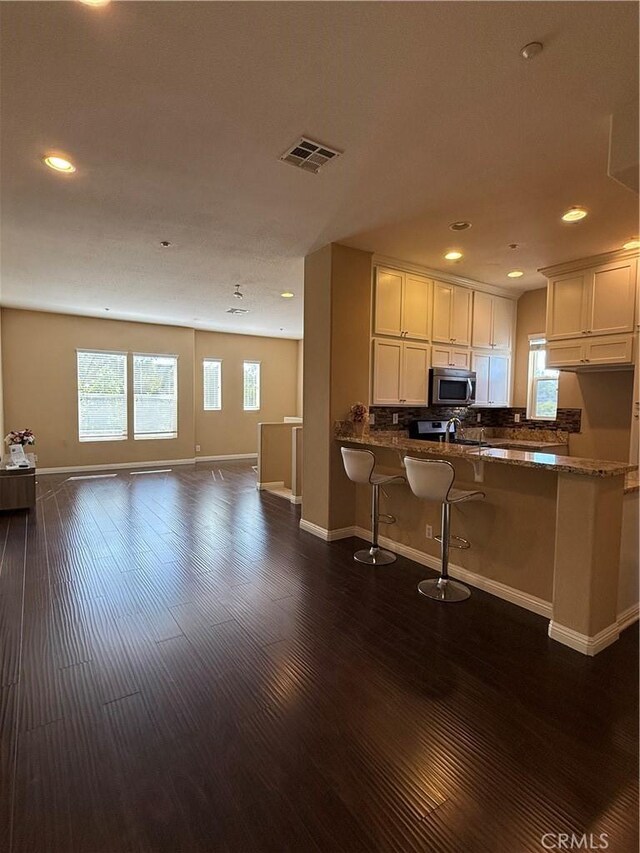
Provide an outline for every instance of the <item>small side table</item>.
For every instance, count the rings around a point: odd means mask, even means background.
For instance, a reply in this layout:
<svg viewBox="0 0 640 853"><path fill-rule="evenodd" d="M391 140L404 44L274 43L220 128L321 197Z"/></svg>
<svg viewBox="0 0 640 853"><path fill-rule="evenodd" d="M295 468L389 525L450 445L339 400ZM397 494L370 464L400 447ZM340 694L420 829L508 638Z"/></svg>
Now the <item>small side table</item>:
<svg viewBox="0 0 640 853"><path fill-rule="evenodd" d="M7 469L8 458L4 458L0 464L0 510L32 509L36 503L35 474L36 470L34 454L26 454L30 464L30 468L14 469Z"/></svg>

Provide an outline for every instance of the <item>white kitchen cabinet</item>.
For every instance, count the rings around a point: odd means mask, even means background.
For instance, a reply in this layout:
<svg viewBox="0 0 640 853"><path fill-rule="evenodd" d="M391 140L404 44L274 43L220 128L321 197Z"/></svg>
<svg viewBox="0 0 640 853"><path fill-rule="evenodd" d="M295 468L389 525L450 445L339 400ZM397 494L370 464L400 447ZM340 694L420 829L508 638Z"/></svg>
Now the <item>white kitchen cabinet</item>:
<svg viewBox="0 0 640 853"><path fill-rule="evenodd" d="M474 353L472 355L472 368L476 373L476 405L502 407L509 405L510 356L496 353Z"/></svg>
<svg viewBox="0 0 640 853"><path fill-rule="evenodd" d="M404 274L397 271L378 268L376 272L375 297L374 329L376 334L400 337L403 330L403 321L402 308L404 281Z"/></svg>
<svg viewBox="0 0 640 853"><path fill-rule="evenodd" d="M401 378L403 341L397 340L375 339L373 357L373 386L372 393L374 405L395 405L399 404L401 394L400 390Z"/></svg>
<svg viewBox="0 0 640 853"><path fill-rule="evenodd" d="M434 344L432 348L431 359L431 365L435 367L439 366L469 369L470 365L470 351L466 349L460 349L453 347L448 347L438 344Z"/></svg>
<svg viewBox="0 0 640 853"><path fill-rule="evenodd" d="M430 336L430 324L431 314L430 307L432 281L421 276L407 273L405 277L405 282L403 308L403 329L407 338L422 340L427 340Z"/></svg>
<svg viewBox="0 0 640 853"><path fill-rule="evenodd" d="M567 273L548 280L547 303L546 336L547 341L581 336L586 331L586 321L588 309L588 291L589 271Z"/></svg>
<svg viewBox="0 0 640 853"><path fill-rule="evenodd" d="M470 345L471 337L471 318L472 290L443 282L433 281L433 314L432 337L433 342L456 344L466 346Z"/></svg>
<svg viewBox="0 0 640 853"><path fill-rule="evenodd" d="M548 280L546 336L548 341L593 335L607 335L619 333L630 333L633 329L637 271L637 258L624 258L586 269L562 272L558 275L551 275Z"/></svg>
<svg viewBox="0 0 640 853"><path fill-rule="evenodd" d="M409 341L382 339L376 338L374 342L373 361L372 405L385 405L426 406L428 401L429 345Z"/></svg>
<svg viewBox="0 0 640 853"><path fill-rule="evenodd" d="M428 404L429 345L405 341L403 345L403 353L400 388L401 392L401 401L403 405L412 406L423 406Z"/></svg>
<svg viewBox="0 0 640 853"><path fill-rule="evenodd" d="M376 271L374 310L374 334L425 340L429 338L430 328L431 280L416 274L378 267Z"/></svg>
<svg viewBox="0 0 640 853"><path fill-rule="evenodd" d="M637 260L606 264L594 269L592 273L591 291L588 309L587 329L590 334L609 335L619 333L629 333L633 331L636 282L636 274Z"/></svg>
<svg viewBox="0 0 640 853"><path fill-rule="evenodd" d="M568 339L547 344L547 356L546 363L548 368L563 369L573 368L588 369L594 368L631 366L633 362L633 335L601 335L583 339Z"/></svg>
<svg viewBox="0 0 640 853"><path fill-rule="evenodd" d="M511 350L514 322L514 302L509 299L485 293L477 290L473 297L472 336L472 344L474 347Z"/></svg>

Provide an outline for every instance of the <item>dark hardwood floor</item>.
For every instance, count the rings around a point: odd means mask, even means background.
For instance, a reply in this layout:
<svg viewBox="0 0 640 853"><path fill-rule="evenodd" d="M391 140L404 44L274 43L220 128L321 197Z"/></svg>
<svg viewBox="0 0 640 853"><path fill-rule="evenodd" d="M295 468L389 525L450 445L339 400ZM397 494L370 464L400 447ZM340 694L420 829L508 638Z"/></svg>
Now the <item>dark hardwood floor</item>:
<svg viewBox="0 0 640 853"><path fill-rule="evenodd" d="M376 571L353 562L354 539L327 545L297 528L299 511L278 497L257 492L250 464L235 463L102 479L69 480L66 476L40 476L37 511L0 516L1 765L0 850L9 853L124 853L130 851L261 853L353 853L435 851L542 851L544 833L608 833L608 851L637 851L637 629L593 660L547 639L545 620L479 592L463 605L445 607L419 597L415 584L429 572L405 559Z"/></svg>

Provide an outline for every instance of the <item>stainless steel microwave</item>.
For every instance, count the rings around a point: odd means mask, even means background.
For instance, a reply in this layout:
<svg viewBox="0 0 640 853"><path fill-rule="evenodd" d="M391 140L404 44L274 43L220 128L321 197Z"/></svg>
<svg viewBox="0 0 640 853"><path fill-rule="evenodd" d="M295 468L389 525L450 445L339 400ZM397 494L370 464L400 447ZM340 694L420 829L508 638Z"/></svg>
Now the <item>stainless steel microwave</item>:
<svg viewBox="0 0 640 853"><path fill-rule="evenodd" d="M464 369L441 367L430 368L429 377L429 405L466 406L475 403L476 391L476 372Z"/></svg>

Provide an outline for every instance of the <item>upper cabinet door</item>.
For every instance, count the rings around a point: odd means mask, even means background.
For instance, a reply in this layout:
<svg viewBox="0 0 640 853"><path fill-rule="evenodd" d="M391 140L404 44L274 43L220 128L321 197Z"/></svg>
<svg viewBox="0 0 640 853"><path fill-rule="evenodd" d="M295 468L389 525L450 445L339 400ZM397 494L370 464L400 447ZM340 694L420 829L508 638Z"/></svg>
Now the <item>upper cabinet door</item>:
<svg viewBox="0 0 640 853"><path fill-rule="evenodd" d="M489 404L493 406L509 406L509 357L496 354L490 355L489 376Z"/></svg>
<svg viewBox="0 0 640 853"><path fill-rule="evenodd" d="M433 319L432 340L436 342L447 343L452 343L451 321L454 285L433 281Z"/></svg>
<svg viewBox="0 0 640 853"><path fill-rule="evenodd" d="M406 341L403 345L403 356L400 400L405 405L424 406L428 405L428 381L429 359L429 346L423 344Z"/></svg>
<svg viewBox="0 0 640 853"><path fill-rule="evenodd" d="M374 355L373 362L374 366L372 395L374 405L391 405L400 403L402 363L402 354L403 342L399 340L384 340L376 339L374 343Z"/></svg>
<svg viewBox="0 0 640 853"><path fill-rule="evenodd" d="M578 272L568 273L549 280L547 294L547 308L546 339L550 340L582 336L586 331L588 323L588 297L591 271Z"/></svg>
<svg viewBox="0 0 640 853"><path fill-rule="evenodd" d="M393 270L378 268L376 277L374 327L374 333L400 337L403 331L403 308L404 274Z"/></svg>
<svg viewBox="0 0 640 853"><path fill-rule="evenodd" d="M631 332L633 328L636 281L637 260L625 260L595 268L592 273L587 328L591 334L609 334Z"/></svg>
<svg viewBox="0 0 640 853"><path fill-rule="evenodd" d="M471 339L471 333L472 301L473 292L466 288L453 286L452 293L451 332L452 343L460 345L470 345Z"/></svg>
<svg viewBox="0 0 640 853"><path fill-rule="evenodd" d="M511 349L512 345L512 340L514 320L514 308L515 304L512 300L502 297L497 296L492 297L493 305L492 346L497 349ZM474 310L474 320L475 318L475 308ZM476 299L478 295L476 292Z"/></svg>
<svg viewBox="0 0 640 853"><path fill-rule="evenodd" d="M492 336L493 300L492 296L482 292L478 291L474 293L473 302L472 343L474 347L490 348L493 342Z"/></svg>
<svg viewBox="0 0 640 853"><path fill-rule="evenodd" d="M405 284L403 304L403 315L402 328L405 333L405 337L421 340L428 340L430 335L430 309L431 281L418 275L407 273L405 277Z"/></svg>
<svg viewBox="0 0 640 853"><path fill-rule="evenodd" d="M475 401L476 405L489 405L489 379L490 355L484 354L472 353L472 370L476 372L476 397Z"/></svg>

